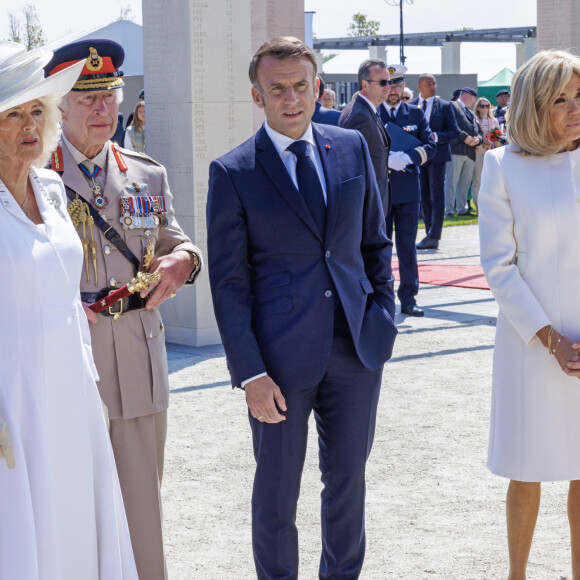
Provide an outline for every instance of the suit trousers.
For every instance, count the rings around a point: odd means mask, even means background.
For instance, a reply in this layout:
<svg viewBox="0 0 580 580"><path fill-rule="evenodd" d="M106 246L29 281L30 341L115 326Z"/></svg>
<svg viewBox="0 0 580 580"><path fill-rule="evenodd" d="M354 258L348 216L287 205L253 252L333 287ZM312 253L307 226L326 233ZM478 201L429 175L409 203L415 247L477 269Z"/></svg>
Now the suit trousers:
<svg viewBox="0 0 580 580"><path fill-rule="evenodd" d="M394 241L399 262L399 275L400 281L397 293L402 308L416 304L415 296L418 294L419 288L416 242L419 214L419 201L393 204L386 218L386 236L392 239L394 225L395 234Z"/></svg>
<svg viewBox="0 0 580 580"><path fill-rule="evenodd" d="M420 178L421 200L421 210L425 226L426 236L432 239L439 240L441 239L445 208L445 176L446 162L440 163L428 162L421 167Z"/></svg>
<svg viewBox="0 0 580 580"><path fill-rule="evenodd" d="M121 419L110 420L110 436L116 462L138 574L140 580L167 580L167 572L163 545L161 497L160 491L163 472L164 452L167 430L167 410L150 415L127 420Z"/></svg>
<svg viewBox="0 0 580 580"><path fill-rule="evenodd" d="M383 366L372 372L362 365L356 353L343 310L339 305L335 315L335 327L332 350L325 375L320 383L299 389L288 385L279 385L287 403L286 421L276 424L261 423L249 415L253 436L254 453L257 464L252 497L252 533L255 564L258 580L298 579L298 535L295 520L307 442L309 415L314 411L319 443L319 464L324 488L321 495L322 545L319 578L325 580L352 580L358 578L363 564L365 549L364 506L365 498L365 469L373 441Z"/></svg>
<svg viewBox="0 0 580 580"><path fill-rule="evenodd" d="M446 185L445 192L446 196L445 203L445 209L446 213L452 213L456 210L459 215L468 211L468 205L467 200L469 189L471 185L473 177L475 165L475 161L471 159L466 155L459 155L451 154L451 161L448 166L446 177Z"/></svg>

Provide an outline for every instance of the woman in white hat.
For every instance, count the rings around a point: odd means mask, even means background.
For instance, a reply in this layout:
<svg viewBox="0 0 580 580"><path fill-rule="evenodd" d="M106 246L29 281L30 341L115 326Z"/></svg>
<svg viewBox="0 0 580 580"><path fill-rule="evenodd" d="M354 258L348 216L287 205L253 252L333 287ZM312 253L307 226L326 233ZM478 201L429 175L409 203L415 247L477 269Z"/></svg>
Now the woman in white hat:
<svg viewBox="0 0 580 580"><path fill-rule="evenodd" d="M63 185L56 173L42 168L59 137L57 102L76 82L82 62L45 79L42 67L52 58L51 50L27 51L19 44L3 40L0 44L0 273L0 304L2 320L0 333L0 579L4 580L104 580L137 579L137 575L115 466L95 381L97 377L92 358L89 332L78 291L84 252L67 212Z"/></svg>

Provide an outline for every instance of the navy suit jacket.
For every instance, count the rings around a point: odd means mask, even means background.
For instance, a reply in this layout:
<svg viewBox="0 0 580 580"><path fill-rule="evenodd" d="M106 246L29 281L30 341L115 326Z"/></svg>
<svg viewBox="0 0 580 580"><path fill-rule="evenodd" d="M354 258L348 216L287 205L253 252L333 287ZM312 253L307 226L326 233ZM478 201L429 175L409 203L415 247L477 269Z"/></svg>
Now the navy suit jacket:
<svg viewBox="0 0 580 580"><path fill-rule="evenodd" d="M327 217L326 232L324 240L263 126L250 140L211 163L207 210L209 274L215 313L234 386L265 371L282 388L310 388L322 379L326 370L333 342L335 303L337 297L343 307L358 356L367 369L377 369L390 357L395 337L393 279L390 263L392 244L385 234L382 206L366 143L359 133L329 126L312 124L314 137L322 160L327 188Z"/></svg>
<svg viewBox="0 0 580 580"><path fill-rule="evenodd" d="M321 102L320 104L317 100L315 104L316 107L315 112L312 117L312 122L329 125L338 126L338 122L341 115L340 112L322 107Z"/></svg>
<svg viewBox="0 0 580 580"><path fill-rule="evenodd" d="M451 156L449 143L458 137L459 131L453 106L450 102L435 96L433 99L433 104L430 118L428 122L430 127L431 131L437 135L437 150L430 163L444 163L451 160ZM421 97L418 97L409 102L420 107Z"/></svg>
<svg viewBox="0 0 580 580"><path fill-rule="evenodd" d="M406 152L413 162L402 171L389 170L389 177L391 185L392 204L415 202L420 201L419 167L432 158L436 150L436 145L431 134L431 130L423 112L416 106L401 102L400 106L395 119L395 124L421 141L423 145ZM386 124L390 117L388 112L391 108L384 103L381 106L381 117Z"/></svg>
<svg viewBox="0 0 580 580"><path fill-rule="evenodd" d="M389 180L387 163L390 147L390 139L384 127L376 113L365 99L358 95L343 109L339 122L339 126L360 131L367 143L370 154L383 204L383 210L386 216L390 206Z"/></svg>

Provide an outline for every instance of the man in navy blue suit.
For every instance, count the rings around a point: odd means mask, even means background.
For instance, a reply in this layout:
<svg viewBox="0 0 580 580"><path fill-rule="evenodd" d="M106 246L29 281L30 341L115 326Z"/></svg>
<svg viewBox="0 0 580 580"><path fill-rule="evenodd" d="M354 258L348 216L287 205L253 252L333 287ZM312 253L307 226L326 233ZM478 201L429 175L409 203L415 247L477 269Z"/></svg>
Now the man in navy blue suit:
<svg viewBox="0 0 580 580"><path fill-rule="evenodd" d="M390 89L390 79L386 63L379 59L367 59L360 64L358 71L358 79L359 93L342 111L339 122L340 127L359 131L365 139L370 153L383 205L384 215L388 214L391 201L389 193L389 181L387 161L390 149L390 140L387 132L379 116L379 107L384 101Z"/></svg>
<svg viewBox="0 0 580 580"><path fill-rule="evenodd" d="M373 439L383 364L390 357L395 336L393 282L390 263L392 245L384 231L384 214L367 146L358 132L311 123L317 89L315 56L309 47L296 38L282 37L266 42L254 55L249 70L254 103L265 111L266 123L252 138L211 164L207 210L209 271L215 312L233 385L245 388L256 462L252 501L252 533L255 564L258 579L298 579L298 535L295 522L310 414L314 411L319 439L319 462L322 475L322 552L319 575L321 579L359 578L365 550L364 518L365 470Z"/></svg>
<svg viewBox="0 0 580 580"><path fill-rule="evenodd" d="M311 120L316 123L337 126L340 116L340 112L324 107L320 102L324 94L324 84L321 78L317 77L319 82L318 99L315 103L316 108Z"/></svg>
<svg viewBox="0 0 580 580"><path fill-rule="evenodd" d="M389 179L391 186L391 206L386 218L387 236L391 239L394 225L400 280L397 294L401 304L401 312L410 316L423 317L425 312L415 304L419 287L417 257L415 246L418 226L420 195L419 175L420 169L435 153L436 145L431 135L431 131L423 113L417 106L408 104L400 100L405 86L405 74L408 68L403 65L390 65L389 70L391 82L391 89L379 110L388 132L390 126L394 125L402 129L405 133L414 137L421 143L417 146L398 150L392 145L388 160L389 172ZM392 141L396 142L391 133Z"/></svg>
<svg viewBox="0 0 580 580"><path fill-rule="evenodd" d="M445 210L445 177L446 163L451 160L451 156L449 143L458 137L459 132L453 107L450 102L444 100L435 95L437 87L436 80L432 74L424 73L418 78L419 97L409 102L421 108L431 129L433 137L437 145L435 154L421 169L420 175L421 205L422 214L425 225L425 238L415 246L420 250L431 249L438 249L441 237Z"/></svg>

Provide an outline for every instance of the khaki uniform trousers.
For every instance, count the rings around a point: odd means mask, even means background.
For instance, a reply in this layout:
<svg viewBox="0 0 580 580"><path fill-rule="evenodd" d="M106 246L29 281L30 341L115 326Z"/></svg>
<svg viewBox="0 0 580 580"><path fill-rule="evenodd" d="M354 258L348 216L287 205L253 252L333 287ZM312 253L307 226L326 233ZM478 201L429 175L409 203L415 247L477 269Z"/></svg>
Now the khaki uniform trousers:
<svg viewBox="0 0 580 580"><path fill-rule="evenodd" d="M163 472L164 452L167 430L167 410L150 415L131 419L111 419L110 424L110 436L120 482L138 574L140 580L167 580L167 571L164 553L162 525L163 521L160 490Z"/></svg>

